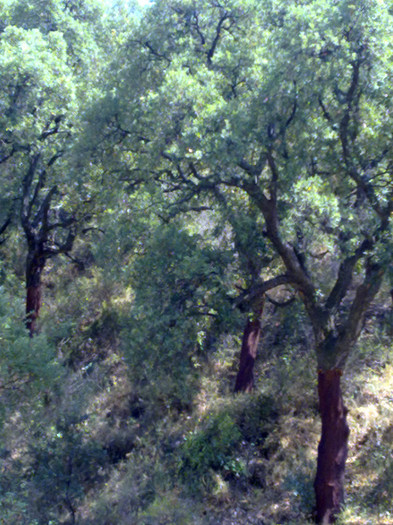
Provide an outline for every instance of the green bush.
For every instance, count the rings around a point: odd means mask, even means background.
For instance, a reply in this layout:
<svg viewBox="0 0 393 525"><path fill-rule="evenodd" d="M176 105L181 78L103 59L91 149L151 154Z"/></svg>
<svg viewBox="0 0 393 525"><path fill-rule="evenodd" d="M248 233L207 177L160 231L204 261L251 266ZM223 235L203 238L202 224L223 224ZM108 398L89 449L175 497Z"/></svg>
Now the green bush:
<svg viewBox="0 0 393 525"><path fill-rule="evenodd" d="M52 429L46 439L39 439L30 445L28 452L32 459L31 471L28 484L29 496L31 501L30 514L38 517L40 523L51 518L55 518L63 513L72 516L76 514L78 505L83 498L86 488L92 486L99 478L97 473L107 462L107 457L100 444L90 438L86 439L77 422L62 422Z"/></svg>
<svg viewBox="0 0 393 525"><path fill-rule="evenodd" d="M262 446L272 423L277 417L277 412L274 399L270 396L264 394L248 395L237 396L236 403L232 404L237 423L241 431L243 440L258 446Z"/></svg>
<svg viewBox="0 0 393 525"><path fill-rule="evenodd" d="M240 429L234 420L229 414L225 412L207 416L200 429L189 432L185 437L181 448L180 467L180 474L184 481L194 489L202 488L197 486L199 482L209 487L212 482L212 471L219 471L226 473L239 474L244 471L244 466L242 462L236 455L242 436Z"/></svg>

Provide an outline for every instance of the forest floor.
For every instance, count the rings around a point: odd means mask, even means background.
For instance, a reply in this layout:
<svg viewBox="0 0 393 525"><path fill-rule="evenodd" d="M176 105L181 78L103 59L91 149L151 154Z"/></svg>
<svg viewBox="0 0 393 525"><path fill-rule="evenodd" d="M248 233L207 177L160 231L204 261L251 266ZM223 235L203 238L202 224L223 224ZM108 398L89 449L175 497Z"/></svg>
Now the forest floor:
<svg viewBox="0 0 393 525"><path fill-rule="evenodd" d="M2 435L0 521L4 525L27 524L104 525L305 525L313 521L314 503L313 485L320 428L317 398L316 367L308 332L303 326L298 310L268 313L255 372L256 388L252 394L233 394L240 343L239 336L221 336L207 353L191 359L192 366L183 371L173 362L135 362L123 352L124 316L128 315L128 298L105 299L98 292L95 298L97 309L91 302L75 313L76 298L86 293L86 283L82 279L74 292L70 289L60 308L49 300L42 318L45 334L37 338L37 345L55 345L57 367L34 394L23 395L22 389L9 398L10 409L6 417ZM338 521L339 525L393 525L393 374L390 321L387 313L383 319L370 318L342 379L350 432L346 477L346 505ZM71 337L64 336L54 320L60 317L66 334L68 320L78 318Z"/></svg>

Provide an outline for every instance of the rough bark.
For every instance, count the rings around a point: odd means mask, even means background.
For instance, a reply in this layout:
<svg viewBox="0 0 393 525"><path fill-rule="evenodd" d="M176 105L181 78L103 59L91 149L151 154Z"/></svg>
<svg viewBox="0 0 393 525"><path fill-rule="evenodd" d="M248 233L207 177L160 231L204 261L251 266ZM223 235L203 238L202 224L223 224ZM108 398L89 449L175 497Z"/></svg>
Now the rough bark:
<svg viewBox="0 0 393 525"><path fill-rule="evenodd" d="M41 154L39 153L32 156L28 169L23 180L22 191L22 203L20 213L20 217L28 248L26 263L26 326L32 338L36 330L36 323L41 307L42 286L41 277L47 261L57 255L69 253L72 249L76 234L77 221L74 216L61 209L55 211L52 206L52 201L59 190L55 184L46 190L47 169L62 155L58 152L44 165L42 161ZM42 139L51 134L56 133L60 119L54 128L43 132ZM42 195L45 190L46 195Z"/></svg>
<svg viewBox="0 0 393 525"><path fill-rule="evenodd" d="M264 299L263 298L255 315L254 319L248 319L244 330L240 358L239 368L235 385L235 392L252 392L255 383L254 378L254 366L257 354L261 331L261 316L263 311Z"/></svg>
<svg viewBox="0 0 393 525"><path fill-rule="evenodd" d="M45 258L41 258L36 255L28 254L26 264L26 326L29 332L30 337L32 337L36 331L36 322L41 308L42 288L42 280L41 278L45 263Z"/></svg>
<svg viewBox="0 0 393 525"><path fill-rule="evenodd" d="M36 331L36 321L39 315L41 304L41 285L37 286L32 286L27 288L26 293L26 326L29 332L30 337L32 337Z"/></svg>
<svg viewBox="0 0 393 525"><path fill-rule="evenodd" d="M317 472L314 485L316 497L316 522L325 525L335 522L344 501L344 484L345 464L347 456L349 431L346 418L348 410L344 405L341 390L340 381L342 372L339 368L318 372L318 379L319 408L322 422L322 429L320 442L318 448Z"/></svg>

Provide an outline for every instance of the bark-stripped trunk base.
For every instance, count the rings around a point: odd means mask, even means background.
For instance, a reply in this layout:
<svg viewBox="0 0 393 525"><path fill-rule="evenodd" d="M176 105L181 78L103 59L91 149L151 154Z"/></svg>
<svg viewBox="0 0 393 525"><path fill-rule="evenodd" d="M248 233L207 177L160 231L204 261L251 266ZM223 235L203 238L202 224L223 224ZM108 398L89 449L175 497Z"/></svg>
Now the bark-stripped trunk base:
<svg viewBox="0 0 393 525"><path fill-rule="evenodd" d="M41 304L41 283L37 286L28 286L26 292L26 326L29 332L30 337L34 337L33 336L36 330L36 321L39 315Z"/></svg>
<svg viewBox="0 0 393 525"><path fill-rule="evenodd" d="M239 369L235 386L235 392L251 392L254 387L254 376L253 371L256 358L261 331L261 328L260 317L254 320L248 320L244 331L241 350Z"/></svg>
<svg viewBox="0 0 393 525"><path fill-rule="evenodd" d="M347 456L349 431L346 419L348 411L344 405L341 391L340 382L342 371L337 369L318 372L318 384L319 404L322 423L321 439L318 448L317 472L314 485L316 497L316 522L323 525L334 523L340 511L344 501L344 484L345 464Z"/></svg>

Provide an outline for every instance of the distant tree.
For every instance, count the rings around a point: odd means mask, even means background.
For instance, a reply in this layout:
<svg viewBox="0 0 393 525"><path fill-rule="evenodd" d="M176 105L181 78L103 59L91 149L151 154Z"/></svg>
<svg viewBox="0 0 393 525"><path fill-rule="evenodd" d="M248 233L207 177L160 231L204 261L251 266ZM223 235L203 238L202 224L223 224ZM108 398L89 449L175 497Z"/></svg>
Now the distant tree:
<svg viewBox="0 0 393 525"><path fill-rule="evenodd" d="M205 1L197 4L186 0L157 0L120 54L123 65L112 100L115 109L105 128L118 138L116 152L123 160L123 172L130 181L153 179L167 192L168 201L184 207L200 205L218 189L238 190L259 213L254 228L262 234L281 262L249 295L250 299L280 284L290 284L302 301L313 329L318 367L318 388L322 428L315 485L318 523L334 523L344 501L344 476L349 432L340 384L345 364L362 330L364 315L378 291L390 262L390 217L393 210L391 123L391 85L392 19L386 4L373 0L358 6L345 0L301 2Z"/></svg>
<svg viewBox="0 0 393 525"><path fill-rule="evenodd" d="M261 322L266 298L264 288L269 289L270 284L266 285L262 277L263 269L275 265L275 254L267 244L261 228L255 228L259 221L259 211L239 192L221 190L215 187L214 197L221 212L221 219L227 222L230 228L234 248L239 267L238 276L242 281L242 286L237 286L237 295L232 298L233 305L248 314L243 333L238 371L235 383L235 392L251 392L255 387L254 372L254 367L261 335Z"/></svg>
<svg viewBox="0 0 393 525"><path fill-rule="evenodd" d="M0 141L0 164L3 172L2 189L8 203L8 208L17 210L27 246L26 265L26 321L30 336L34 334L41 304L42 273L49 259L59 254L71 252L77 232L77 226L85 214L81 210L81 203L86 196L85 185L81 178L85 170L73 162L70 152L75 137L82 100L81 93L90 87L89 71L92 62L99 54L99 47L95 46L83 20L86 16L83 2L71 9L70 3L57 0L43 7L41 2L11 2L5 13L7 23L0 34L0 103L2 107ZM86 53L88 49L92 54L87 58Z"/></svg>

